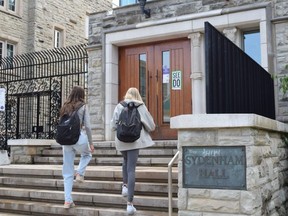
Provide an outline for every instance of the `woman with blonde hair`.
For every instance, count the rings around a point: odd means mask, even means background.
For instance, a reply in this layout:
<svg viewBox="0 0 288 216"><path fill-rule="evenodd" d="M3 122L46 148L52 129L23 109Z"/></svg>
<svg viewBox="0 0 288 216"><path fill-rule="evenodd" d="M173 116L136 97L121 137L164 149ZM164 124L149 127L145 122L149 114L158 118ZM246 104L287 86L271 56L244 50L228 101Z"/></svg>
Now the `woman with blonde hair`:
<svg viewBox="0 0 288 216"><path fill-rule="evenodd" d="M117 150L120 151L123 157L122 171L123 179L122 192L122 196L127 197L127 212L130 216L135 213L136 209L133 205L134 192L135 188L135 171L139 153L139 149L146 148L155 145L149 133L155 130L155 124L153 119L150 113L145 105L139 92L137 88L131 87L133 88L129 88L124 97L124 101L128 104L129 102L133 102L138 106L139 104L138 110L140 114L143 127L142 128L140 138L133 142L126 143L119 140L115 134L115 145ZM117 125L120 113L124 108L120 102L115 108L111 122L111 129L115 132L117 129Z"/></svg>
<svg viewBox="0 0 288 216"><path fill-rule="evenodd" d="M89 112L88 108L84 100L85 96L85 92L83 88L79 86L74 86L67 100L62 107L60 111L60 118L66 114L71 115L76 109L80 120L80 124L84 126L86 134L87 134L88 142L82 142L81 135L77 143L71 143L71 145L62 145L63 153L63 164L62 173L64 180L64 197L65 199L64 208L68 209L75 206L71 194L72 192L74 176L76 177L76 182L84 182L84 176L86 168L89 163L91 159L94 148L92 141ZM74 169L74 160L76 152L80 152L81 156L78 168L75 173Z"/></svg>

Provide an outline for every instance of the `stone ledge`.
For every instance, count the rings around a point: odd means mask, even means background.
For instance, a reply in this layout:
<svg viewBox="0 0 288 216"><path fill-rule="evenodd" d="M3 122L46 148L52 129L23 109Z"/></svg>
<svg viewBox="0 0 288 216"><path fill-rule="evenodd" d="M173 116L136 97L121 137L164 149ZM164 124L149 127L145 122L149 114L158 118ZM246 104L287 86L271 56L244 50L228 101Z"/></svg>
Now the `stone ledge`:
<svg viewBox="0 0 288 216"><path fill-rule="evenodd" d="M254 114L192 114L188 115L182 115L176 116L171 118L171 129L189 129L222 128L249 127L262 129L266 129L271 131L275 131L287 133L288 131L288 125L275 120L258 115Z"/></svg>
<svg viewBox="0 0 288 216"><path fill-rule="evenodd" d="M51 147L52 145L56 144L56 141L52 139L10 139L9 141L8 139L8 144L11 148L11 155L10 157L11 163L24 164L33 164L35 156L40 155L41 155L43 150L47 147Z"/></svg>
<svg viewBox="0 0 288 216"><path fill-rule="evenodd" d="M56 141L52 139L12 139L8 140L8 145L11 146L40 146L38 147L45 146L51 146L51 145L56 143Z"/></svg>

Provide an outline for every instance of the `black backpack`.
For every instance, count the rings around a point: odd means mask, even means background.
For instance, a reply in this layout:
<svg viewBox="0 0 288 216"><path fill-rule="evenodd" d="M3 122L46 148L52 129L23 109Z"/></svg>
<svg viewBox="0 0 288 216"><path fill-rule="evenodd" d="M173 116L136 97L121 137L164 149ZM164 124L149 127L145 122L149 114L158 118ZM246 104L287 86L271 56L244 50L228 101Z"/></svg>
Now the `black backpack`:
<svg viewBox="0 0 288 216"><path fill-rule="evenodd" d="M79 138L80 134L81 127L80 126L80 120L78 115L77 112L83 105L82 105L76 109L71 115L65 114L61 117L58 125L57 126L56 132L56 136L55 138L57 142L58 143L62 145L72 145L76 144Z"/></svg>
<svg viewBox="0 0 288 216"><path fill-rule="evenodd" d="M117 137L120 141L127 142L133 142L139 139L141 133L142 127L141 119L140 114L138 110L138 107L143 104L137 105L133 102L129 102L128 104L122 100L121 105L125 107L124 108L121 112L119 116L119 119L117 125Z"/></svg>

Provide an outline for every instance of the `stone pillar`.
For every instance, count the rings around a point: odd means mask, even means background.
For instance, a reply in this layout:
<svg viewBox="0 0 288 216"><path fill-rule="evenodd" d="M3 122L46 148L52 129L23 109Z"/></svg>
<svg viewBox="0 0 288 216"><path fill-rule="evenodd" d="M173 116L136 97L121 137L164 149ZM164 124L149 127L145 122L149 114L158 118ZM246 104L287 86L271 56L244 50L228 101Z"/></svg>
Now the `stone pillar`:
<svg viewBox="0 0 288 216"><path fill-rule="evenodd" d="M191 40L191 70L192 94L192 113L197 114L206 112L205 103L206 105L205 96L205 82L203 78L204 76L203 67L204 61L203 63L204 56L203 49L204 51L203 44L203 34L199 32L195 33L193 33L188 36Z"/></svg>
<svg viewBox="0 0 288 216"><path fill-rule="evenodd" d="M88 63L89 63L88 70L88 102L90 115L90 119L92 131L93 140L97 140L100 141L104 140L105 128L104 119L105 113L105 109L104 105L105 101L104 99L105 89L104 83L105 77L103 66L103 61L102 44L97 44L99 45L94 45L87 48L89 58Z"/></svg>
<svg viewBox="0 0 288 216"><path fill-rule="evenodd" d="M288 177L288 153L288 143L287 145L288 127L286 124L257 115L253 114L199 114L197 115L182 115L171 118L171 128L178 129L178 148L179 152L178 171L178 216L202 215L249 216L272 215L288 215L288 199L287 195L288 187L287 181ZM235 152L231 153L231 149L239 149ZM239 180L239 184L235 190L235 185ZM212 184L212 186L207 184L207 182Z"/></svg>

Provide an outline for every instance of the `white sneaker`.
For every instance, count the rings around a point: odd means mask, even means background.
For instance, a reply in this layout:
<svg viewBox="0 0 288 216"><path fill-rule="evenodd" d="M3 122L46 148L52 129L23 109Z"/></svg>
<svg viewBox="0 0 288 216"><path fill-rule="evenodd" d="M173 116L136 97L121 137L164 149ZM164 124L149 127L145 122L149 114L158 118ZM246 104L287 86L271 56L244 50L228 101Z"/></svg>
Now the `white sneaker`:
<svg viewBox="0 0 288 216"><path fill-rule="evenodd" d="M81 176L81 175L77 173L76 176L75 181L79 183L84 183L84 176Z"/></svg>
<svg viewBox="0 0 288 216"><path fill-rule="evenodd" d="M126 185L123 185L122 188L122 195L123 197L127 197L128 195L128 189Z"/></svg>
<svg viewBox="0 0 288 216"><path fill-rule="evenodd" d="M127 204L127 214L130 215L134 215L135 211L136 213L136 208L132 205L134 204Z"/></svg>

